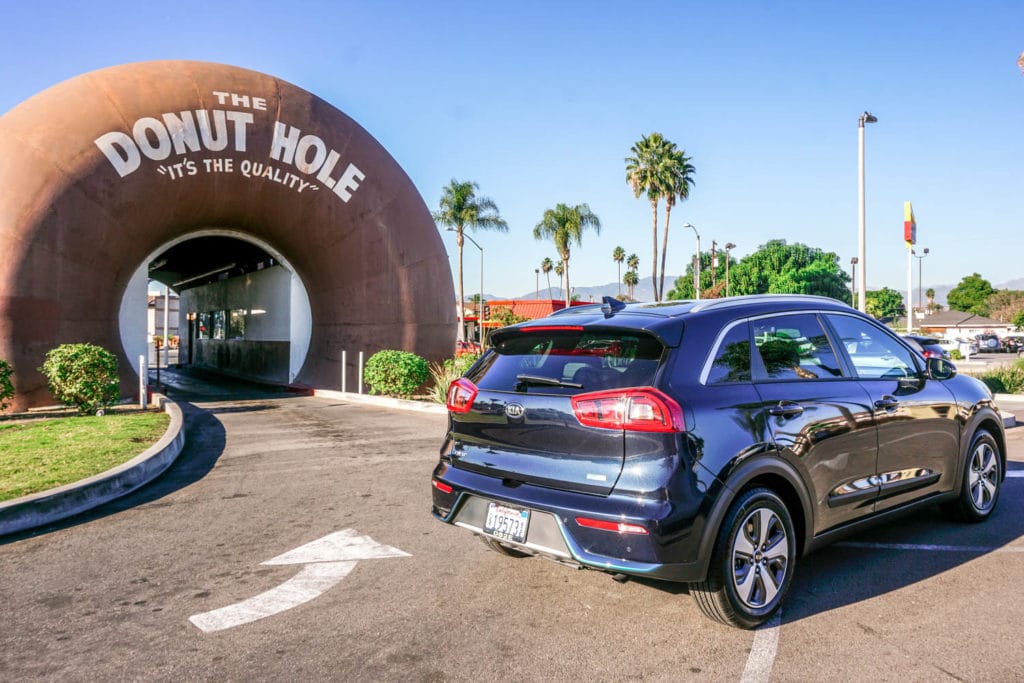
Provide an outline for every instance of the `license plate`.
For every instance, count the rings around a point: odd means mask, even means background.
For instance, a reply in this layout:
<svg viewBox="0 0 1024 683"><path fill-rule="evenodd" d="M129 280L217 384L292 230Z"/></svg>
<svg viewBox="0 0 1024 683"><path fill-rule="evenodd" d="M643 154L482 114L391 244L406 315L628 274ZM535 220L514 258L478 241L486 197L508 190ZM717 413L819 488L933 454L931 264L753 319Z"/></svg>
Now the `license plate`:
<svg viewBox="0 0 1024 683"><path fill-rule="evenodd" d="M484 527L485 532L497 538L520 543L524 543L526 539L530 513L529 510L513 508L492 502L489 505Z"/></svg>

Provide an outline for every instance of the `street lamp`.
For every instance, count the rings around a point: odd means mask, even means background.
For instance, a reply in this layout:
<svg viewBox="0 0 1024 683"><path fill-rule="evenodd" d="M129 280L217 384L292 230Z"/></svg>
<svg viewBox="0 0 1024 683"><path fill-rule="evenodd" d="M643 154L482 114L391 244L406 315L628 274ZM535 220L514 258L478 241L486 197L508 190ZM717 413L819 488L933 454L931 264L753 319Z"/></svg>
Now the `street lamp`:
<svg viewBox="0 0 1024 683"><path fill-rule="evenodd" d="M725 245L726 255L726 297L730 296L729 274L730 258L730 250L737 246L733 243L730 242Z"/></svg>
<svg viewBox="0 0 1024 683"><path fill-rule="evenodd" d="M859 179L859 222L858 245L858 255L861 266L860 277L857 289L861 293L858 303L858 309L862 312L866 312L866 299L864 295L866 291L866 245L865 190L865 165L864 142L864 128L866 123L876 123L878 118L866 111L858 117L858 151Z"/></svg>
<svg viewBox="0 0 1024 683"><path fill-rule="evenodd" d="M919 295L918 299L922 317L924 316L924 309L922 291L922 261L930 252L929 248L923 248L923 255L917 255L916 251L912 250L912 255L918 260L919 268Z"/></svg>
<svg viewBox="0 0 1024 683"><path fill-rule="evenodd" d="M535 298L539 300L539 276L540 270L538 267L535 271L536 280L535 284L536 290L535 294Z"/></svg>
<svg viewBox="0 0 1024 683"><path fill-rule="evenodd" d="M696 236L697 254L695 263L694 278L695 296L696 300L700 300L700 263L701 259L700 242L700 236L695 226L689 223L685 223L682 227L685 228L692 229Z"/></svg>
<svg viewBox="0 0 1024 683"><path fill-rule="evenodd" d="M851 291L853 303L859 307L857 300L857 279L856 272L859 259L857 256L853 256L850 261L852 270L851 285Z"/></svg>
<svg viewBox="0 0 1024 683"><path fill-rule="evenodd" d="M480 297L477 305L478 329L478 334L482 349L483 343L483 325L484 291L483 284L484 270L483 249L470 235L463 231L463 237L467 239L480 250ZM465 320L465 302L459 302L463 309L463 320ZM455 228L450 227L445 230L456 232ZM465 330L462 330L462 337L466 337Z"/></svg>

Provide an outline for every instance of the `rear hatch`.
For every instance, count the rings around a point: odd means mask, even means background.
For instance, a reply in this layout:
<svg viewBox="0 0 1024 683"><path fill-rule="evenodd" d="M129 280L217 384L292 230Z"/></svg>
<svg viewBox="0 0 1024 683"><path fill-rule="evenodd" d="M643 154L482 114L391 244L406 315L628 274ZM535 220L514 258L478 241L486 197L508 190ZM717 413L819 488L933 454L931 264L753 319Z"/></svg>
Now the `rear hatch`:
<svg viewBox="0 0 1024 683"><path fill-rule="evenodd" d="M492 350L460 381L466 396L462 412L452 409L450 450L453 466L505 479L511 484L522 482L566 490L605 495L612 490L622 471L625 454L625 431L607 417L617 403L634 407L631 413L647 415L641 399L619 401L620 397L638 393L621 391L630 387L652 387L666 347L653 335L644 331L557 325L510 328L494 333Z"/></svg>

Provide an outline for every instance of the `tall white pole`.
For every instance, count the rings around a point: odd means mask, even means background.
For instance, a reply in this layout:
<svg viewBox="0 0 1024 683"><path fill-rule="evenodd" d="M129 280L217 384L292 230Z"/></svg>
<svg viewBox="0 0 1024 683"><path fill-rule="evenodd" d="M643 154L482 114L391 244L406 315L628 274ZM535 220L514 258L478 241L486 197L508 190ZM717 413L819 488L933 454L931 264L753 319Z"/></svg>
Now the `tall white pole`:
<svg viewBox="0 0 1024 683"><path fill-rule="evenodd" d="M907 321L907 330L908 334L913 332L914 327L913 314L912 279L912 268L914 256L912 247L909 245L907 246L908 258L906 307Z"/></svg>
<svg viewBox="0 0 1024 683"><path fill-rule="evenodd" d="M695 273L695 281L696 299L700 301L701 297L700 285L701 279L701 257L700 236L695 229L697 246L697 257Z"/></svg>
<svg viewBox="0 0 1024 683"><path fill-rule="evenodd" d="M169 286L165 286L164 312L163 329L163 343L165 366L169 366L169 337L168 333L169 315Z"/></svg>
<svg viewBox="0 0 1024 683"><path fill-rule="evenodd" d="M866 224L865 201L865 154L864 131L864 117L859 118L858 137L858 148L859 208L858 237L858 262L860 266L857 289L860 294L858 301L858 310L866 313Z"/></svg>

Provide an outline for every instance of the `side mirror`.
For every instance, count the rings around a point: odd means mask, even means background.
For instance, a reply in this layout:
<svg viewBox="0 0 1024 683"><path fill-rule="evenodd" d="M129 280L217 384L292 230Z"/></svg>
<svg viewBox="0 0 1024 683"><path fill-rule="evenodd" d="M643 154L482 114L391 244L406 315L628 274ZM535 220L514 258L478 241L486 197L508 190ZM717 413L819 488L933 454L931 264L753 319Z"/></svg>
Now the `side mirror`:
<svg viewBox="0 0 1024 683"><path fill-rule="evenodd" d="M942 358L932 357L927 359L927 366L928 376L934 380L947 380L953 377L957 374L956 366L951 362Z"/></svg>

